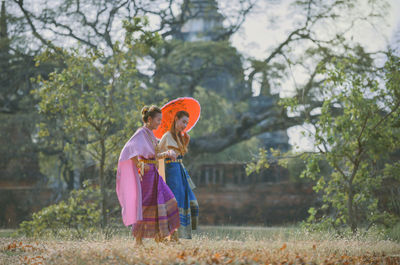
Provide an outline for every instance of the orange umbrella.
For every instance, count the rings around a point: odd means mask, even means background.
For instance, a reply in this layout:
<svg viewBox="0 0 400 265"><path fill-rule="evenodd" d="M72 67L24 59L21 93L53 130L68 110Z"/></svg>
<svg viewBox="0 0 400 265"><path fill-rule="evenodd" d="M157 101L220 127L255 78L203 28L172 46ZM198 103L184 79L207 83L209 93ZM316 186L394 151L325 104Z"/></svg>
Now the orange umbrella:
<svg viewBox="0 0 400 265"><path fill-rule="evenodd" d="M199 103L196 99L189 97L185 97L181 98L178 98L167 103L161 108L162 114L162 118L161 125L155 130L153 130L155 136L160 140L163 134L169 130L176 113L179 111L183 110L188 112L190 117L189 116L189 121L187 126L184 132L189 132L196 124L200 117L201 108Z"/></svg>

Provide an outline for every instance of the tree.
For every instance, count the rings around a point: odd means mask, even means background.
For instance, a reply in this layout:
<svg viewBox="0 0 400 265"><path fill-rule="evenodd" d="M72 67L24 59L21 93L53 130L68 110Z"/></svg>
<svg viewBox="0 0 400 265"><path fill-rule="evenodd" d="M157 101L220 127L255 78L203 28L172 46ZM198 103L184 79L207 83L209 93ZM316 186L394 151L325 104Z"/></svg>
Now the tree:
<svg viewBox="0 0 400 265"><path fill-rule="evenodd" d="M40 98L39 107L41 113L47 117L48 122L41 125L40 136L45 137L51 137L46 125L52 125L52 122L60 122L59 128L65 132L63 135L69 135L69 142L64 148L64 152L77 151L79 147L96 163L98 168L100 189L102 196L102 227L106 225L107 210L106 205L106 190L107 176L105 172L110 165L114 167L117 160L116 151L121 149L128 136L139 123L140 119L138 114L140 109L143 105L142 100L152 93L151 88L143 88L141 83L137 79L137 60L148 53L150 47L156 45L159 41L159 34L153 34L145 30L145 21L137 18L130 23L125 21L124 27L126 34L124 43L116 43L113 48L113 53L111 57L105 56L100 49L87 48L83 50L77 49L49 51L37 57L37 64L56 59L64 64L63 68L50 74L48 79L38 78L40 88L35 91Z"/></svg>
<svg viewBox="0 0 400 265"><path fill-rule="evenodd" d="M121 29L121 24L123 20L131 20L135 17L143 17L145 16L157 22L153 23L152 33L159 33L164 39L173 36L187 20L195 17L199 14L187 12L193 0L155 0L149 1L127 0L102 0L98 1L78 0L79 1L65 0L51 3L51 7L47 0L27 0L23 1L17 0L11 0L12 6L15 13L19 13L25 20L20 27L32 32L35 40L40 44L46 47L54 48L63 44L63 39L67 39L75 43L80 43L88 47L95 48L100 45L108 52L112 53L113 47L120 37ZM240 27L247 15L254 6L255 1L251 0L243 1L239 0L234 4L230 4L226 9L226 14L228 25L228 36L236 32ZM44 32L51 33L50 36L45 36Z"/></svg>
<svg viewBox="0 0 400 265"><path fill-rule="evenodd" d="M400 132L399 128L400 106L400 58L389 54L384 68L378 69L375 74L349 72L348 70L354 68L356 61L347 59L338 61L335 68L329 69L323 97L324 101L319 120L315 124L315 133L309 133L315 142L316 153L306 159L307 165L301 176L315 179L314 191L322 193L323 204L320 209L311 208L309 221L314 221L326 223L335 227L349 226L354 234L359 226L366 223L383 223L387 225L393 225L395 220L399 221L400 216L395 216L379 207L379 197L376 192L386 178L394 178L399 181L400 175L393 175L393 168L398 166L398 162L390 161L391 155L399 149ZM322 159L329 163L333 171L323 174L320 170L319 161Z"/></svg>
<svg viewBox="0 0 400 265"><path fill-rule="evenodd" d="M226 65L217 63L223 55L233 54L226 51L222 54L223 43L196 42L183 44L174 43L163 50L164 54L155 56L157 66L153 81L154 86L169 92L167 84L171 84L182 95L192 95L197 86L201 86L205 78L210 78L219 67L236 74L235 78L242 79L241 85L230 92L231 96L239 91L240 95L235 102L240 102L240 108L233 108L229 115L234 118L215 127L213 131L209 132L202 131L202 135L196 135L191 142L191 152L197 154L220 152L234 145L266 132L272 132L286 129L296 125L303 124L308 117L317 121L318 115L313 115L314 110L322 106L323 102L318 97L325 77L318 74L320 68L334 64L330 59L336 56L343 58L350 55L358 59L359 68L354 71L373 71L373 53L366 52L363 47L352 41L347 35L354 25L363 20L370 21L384 13L357 14L346 19L344 24L332 29L332 34L319 34L323 27L333 27L344 14L350 13L358 7L359 1L295 1L291 7L301 14L295 21L296 25L284 41L275 47L270 47L271 52L267 55L265 60L258 60L250 58L240 58L250 66L246 70L246 76L242 77L244 70L238 71L234 68L239 64L231 57L223 61ZM291 72L299 70L306 72L307 78L304 83L293 80L296 89L291 97L305 109L297 116L289 116L289 110L284 106L279 104L279 95L271 95L282 89L282 84L290 78ZM260 96L253 96L254 89L258 85L260 89ZM207 53L200 53L206 46ZM256 109L253 104L255 100L258 103ZM195 67L186 67L193 62ZM371 8L378 3L371 2Z"/></svg>
<svg viewBox="0 0 400 265"><path fill-rule="evenodd" d="M247 166L247 174L269 167L271 161L278 161L281 165L285 166L300 159L304 162L300 178L310 179L314 184L313 188L322 198L322 206L310 208L308 222L325 227L333 226L340 234L342 227L350 227L354 234L361 225L368 227L373 224L382 224L388 227L393 227L400 219L399 202L392 190L396 190L400 185L399 162L400 118L400 59L388 51L385 66L381 68L376 68L374 72L354 73L354 67L358 67L358 61L351 57L344 59L333 59L336 66L323 71L327 76L321 97L324 102L319 115L319 119L313 123L313 129L306 134L314 141L314 151L295 154L282 154L273 150L272 154L261 149L258 158ZM287 100L284 105L296 110L299 106L295 101ZM394 186L388 195L380 193L388 191L387 182Z"/></svg>
<svg viewBox="0 0 400 265"><path fill-rule="evenodd" d="M358 7L365 1L356 0L346 1L333 0L325 1L292 1L290 9L293 14L292 28L281 42L271 47L266 47L265 59L241 58L247 67L241 71L235 71L239 75L244 74L242 85L234 90L246 91L240 99L240 108L233 108L229 116L234 119L223 119L223 123L212 131L203 132L193 137L190 146L192 154L218 153L262 133L283 130L302 124L308 119L317 120L319 116L312 113L324 103L318 98L325 77L318 74L321 66L333 65L332 58L351 55L359 60L357 71L373 71L374 52L366 52L364 48L352 40L350 33L354 26L363 23L379 24L388 8L386 1L370 1L362 8ZM94 2L85 0L75 1L66 0L57 2L53 8L48 8L47 1L35 2L36 8L26 2L14 0L13 9L25 20L21 28L32 30L37 45L55 50L55 44L68 43L79 44L86 47L105 47L107 57L113 54L113 45L120 37L119 25L123 19L144 15L154 18L153 30L167 40L179 32L186 21L195 18L199 14L186 12L192 1L186 0L181 7L181 1L162 0L152 1L111 1L105 0ZM182 50L182 45L172 45L165 48L165 52L153 51L146 58L148 65L144 71L139 71L138 76L147 86L156 88L160 94L157 100L165 101L165 95L170 96L165 88L166 79L160 78L154 68L159 63L174 58L182 62L178 52ZM252 0L247 1L238 1L240 7L233 11L233 4L226 4L220 11L231 23L226 32L221 38L225 42L238 30L246 17L256 6ZM291 98L304 108L298 116L291 116L288 109L282 105L278 105L280 95L270 93L279 93L289 81L296 88ZM172 83L180 85L188 90L183 93L193 93L196 87L201 87L201 80L194 78L185 83L176 82L175 77ZM195 72L189 74L194 77L202 77L210 60L204 60ZM294 71L302 71L306 81L300 82L292 76ZM191 50L208 48L206 43L197 43L190 46ZM217 53L224 45L214 44L209 46ZM252 93L255 87L260 87L260 97L255 97ZM251 108L253 99L258 99L259 104L257 108ZM279 27L280 20L267 26ZM93 17L87 17L88 10L93 11Z"/></svg>
<svg viewBox="0 0 400 265"><path fill-rule="evenodd" d="M293 14L293 27L282 42L273 47L265 47L268 51L262 61L251 58L244 58L247 64L245 80L240 90L250 92L258 85L261 89L261 95L268 95L271 91L282 90L282 84L291 79L291 73L296 70L303 71L307 77L305 82L292 80L296 88L293 98L306 108L299 117L288 116L286 108L277 105L278 98L262 101L257 110L245 108L238 109L232 114L237 122L234 127L229 123L224 124L223 128L193 138L190 147L193 153L212 153L219 152L233 145L265 132L283 130L303 123L307 117L312 117L312 111L323 105L317 96L324 80L318 73L320 65L330 64L333 57L342 57L350 54L359 59L359 70L368 70L373 61L374 53L369 53L351 39L349 32L359 23L379 23L388 7L386 1L370 1L365 8L359 8L363 1L356 0L346 1L333 0L325 1L306 0L308 1L293 1L291 7ZM99 1L94 5L88 1L63 1L50 11L45 2L35 11L22 1L14 0L15 6L23 15L29 27L40 42L49 47L66 39L79 42L90 47L100 46L107 47L108 53L112 53L112 46L118 38L118 21L139 15L152 16L156 22L155 28L166 40L178 32L187 19L196 18L196 14L183 15L185 10L179 11L180 2L167 0L151 1ZM254 7L254 1L239 1L241 7L232 11L231 4L220 11L228 18L236 17L228 28L225 40L239 29L246 16ZM153 70L140 75L146 85L162 89ZM252 93L246 93L247 97L241 98L241 102L247 104L253 97ZM149 58L152 63L159 59L160 54L151 53ZM94 11L93 20L85 16L87 8ZM44 31L53 31L52 43L45 36ZM67 15L74 18L72 23L65 23ZM193 81L189 86L193 88L200 84ZM233 12L235 16L227 16ZM200 72L205 68L199 67ZM190 7L190 4L182 7Z"/></svg>
<svg viewBox="0 0 400 265"><path fill-rule="evenodd" d="M19 20L6 10L6 1L1 1L0 28L0 129L2 133L0 141L0 152L2 159L0 163L1 179L6 180L36 182L44 177L39 173L38 146L32 140L35 130L35 125L39 118L35 108L35 101L30 93L34 86L29 79L39 74L45 75L51 70L51 65L45 64L40 67L35 68L32 53L24 53L24 49L19 46L22 36L17 36L15 32L14 23Z"/></svg>

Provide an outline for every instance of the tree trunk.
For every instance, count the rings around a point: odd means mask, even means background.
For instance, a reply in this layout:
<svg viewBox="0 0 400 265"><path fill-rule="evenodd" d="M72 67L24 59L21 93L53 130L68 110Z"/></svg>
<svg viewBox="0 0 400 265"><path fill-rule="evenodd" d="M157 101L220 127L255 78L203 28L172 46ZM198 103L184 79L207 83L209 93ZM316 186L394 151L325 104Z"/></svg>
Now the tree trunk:
<svg viewBox="0 0 400 265"><path fill-rule="evenodd" d="M68 191L70 191L74 189L74 174L73 170L69 169L67 164L65 170L64 174L65 178L65 179L67 183L67 187Z"/></svg>
<svg viewBox="0 0 400 265"><path fill-rule="evenodd" d="M353 234L355 234L357 231L357 226L355 218L354 209L354 203L353 205L354 196L352 184L350 184L349 187L349 191L347 203L348 213L348 219L349 217L348 223L349 223Z"/></svg>
<svg viewBox="0 0 400 265"><path fill-rule="evenodd" d="M348 216L349 220L348 221L348 225L349 223L353 234L357 233L357 225L355 212L354 205L354 191L353 182L356 175L357 174L360 163L360 156L362 152L360 147L358 154L358 157L355 159L354 166L352 173L350 177L348 185L349 185L348 190L348 202L347 200Z"/></svg>
<svg viewBox="0 0 400 265"><path fill-rule="evenodd" d="M105 227L107 223L106 201L106 195L104 174L105 160L105 140L103 139L101 140L100 141L101 147L101 151L100 170L100 176L99 174L100 180L101 200L101 210L102 214L101 225L102 228L106 228Z"/></svg>

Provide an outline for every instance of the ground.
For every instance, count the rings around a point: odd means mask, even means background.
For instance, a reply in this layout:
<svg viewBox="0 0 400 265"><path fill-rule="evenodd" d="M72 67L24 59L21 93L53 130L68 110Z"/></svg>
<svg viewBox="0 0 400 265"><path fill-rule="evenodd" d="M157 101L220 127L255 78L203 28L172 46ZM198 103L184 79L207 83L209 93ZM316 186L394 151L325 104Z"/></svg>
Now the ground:
<svg viewBox="0 0 400 265"><path fill-rule="evenodd" d="M338 238L328 233L310 234L298 228L224 227L204 227L200 228L192 240L181 240L179 244L175 243L156 243L152 240L144 240L144 247L136 247L132 238L127 230L116 233L107 240L103 235L98 235L82 240L63 240L55 238L49 239L36 239L12 236L12 231L0 230L0 264L396 264L400 264L400 243L383 239L378 234L368 235L359 235L355 237Z"/></svg>

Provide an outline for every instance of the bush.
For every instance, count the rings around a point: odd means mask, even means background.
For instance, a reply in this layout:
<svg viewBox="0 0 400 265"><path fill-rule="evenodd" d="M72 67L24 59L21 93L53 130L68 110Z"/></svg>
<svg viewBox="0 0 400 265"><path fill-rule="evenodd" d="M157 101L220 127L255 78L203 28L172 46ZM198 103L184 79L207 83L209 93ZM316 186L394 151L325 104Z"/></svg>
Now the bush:
<svg viewBox="0 0 400 265"><path fill-rule="evenodd" d="M391 239L395 241L400 242L400 223L398 223L392 227L388 229L387 230L387 236Z"/></svg>
<svg viewBox="0 0 400 265"><path fill-rule="evenodd" d="M49 206L32 215L32 220L22 222L18 230L18 234L22 234L31 237L35 237L47 235L50 236L59 236L63 237L68 236L78 238L82 238L88 233L92 233L96 228L100 226L101 214L100 202L101 200L100 190L91 186L86 182L83 189L72 191L69 198L65 201L55 204Z"/></svg>

